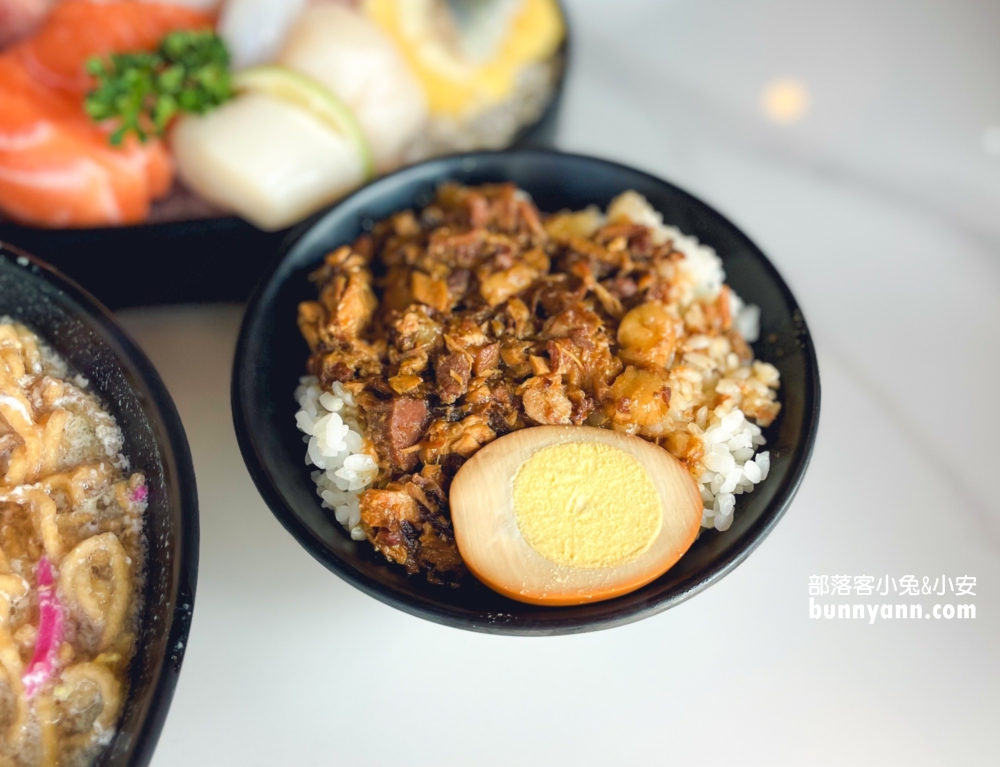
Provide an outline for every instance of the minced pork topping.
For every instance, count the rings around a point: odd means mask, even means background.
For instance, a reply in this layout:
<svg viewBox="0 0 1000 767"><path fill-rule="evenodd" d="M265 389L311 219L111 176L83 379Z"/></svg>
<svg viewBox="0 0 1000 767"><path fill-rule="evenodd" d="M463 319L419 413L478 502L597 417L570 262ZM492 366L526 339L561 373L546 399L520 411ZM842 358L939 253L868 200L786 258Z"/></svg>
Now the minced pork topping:
<svg viewBox="0 0 1000 767"><path fill-rule="evenodd" d="M705 505L703 527L725 530L732 521L735 498L766 477L769 461L761 431L778 416L778 371L756 360L748 342L756 340L758 309L744 304L724 282L720 259L709 249L669 227L641 196L629 191L614 200L605 214L595 208L544 216L515 185L443 186L425 209L398 212L350 245L332 251L314 277L320 300L301 303L297 322L312 351L300 398L299 426L306 432L319 493L356 538L366 538L389 559L439 582L458 583L465 570L454 540L447 501L450 481L461 465L482 446L508 432L540 424L584 424L634 433L662 446L684 463L698 482Z"/></svg>

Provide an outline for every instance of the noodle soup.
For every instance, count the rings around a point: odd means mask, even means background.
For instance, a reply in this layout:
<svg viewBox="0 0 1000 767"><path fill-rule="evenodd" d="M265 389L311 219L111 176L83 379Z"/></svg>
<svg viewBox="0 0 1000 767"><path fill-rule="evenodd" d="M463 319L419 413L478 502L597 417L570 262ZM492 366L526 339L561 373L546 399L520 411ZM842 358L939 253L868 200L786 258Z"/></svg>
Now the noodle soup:
<svg viewBox="0 0 1000 767"><path fill-rule="evenodd" d="M119 427L88 387L32 330L8 320L0 320L0 765L52 767L89 764L114 733L126 691L128 666L134 652L143 562L143 522L147 492L143 474L131 472Z"/></svg>

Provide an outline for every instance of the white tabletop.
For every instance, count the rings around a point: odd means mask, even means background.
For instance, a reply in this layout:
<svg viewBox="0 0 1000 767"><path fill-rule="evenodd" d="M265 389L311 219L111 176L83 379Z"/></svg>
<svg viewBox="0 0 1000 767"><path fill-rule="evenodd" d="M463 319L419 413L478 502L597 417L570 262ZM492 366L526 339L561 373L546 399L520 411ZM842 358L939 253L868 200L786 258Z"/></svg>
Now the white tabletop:
<svg viewBox="0 0 1000 767"><path fill-rule="evenodd" d="M847 0L834 4L785 0L658 2L578 0L572 3L576 49L559 145L636 164L687 187L727 212L770 254L798 296L818 344L823 385L822 426L812 465L793 507L764 544L733 574L686 604L637 624L582 636L540 639L481 636L431 624L384 606L331 575L294 542L262 503L241 461L230 418L229 377L240 307L186 307L127 311L120 317L157 365L177 403L193 450L201 504L202 546L196 609L184 668L154 762L159 767L238 765L579 765L638 762L707 765L996 765L996 725L1000 711L1000 499L987 478L997 476L1000 321L1000 82L1000 6L968 0L945 3ZM975 620L814 620L809 617L809 577L839 575L977 577L976 596L815 597L820 602L976 604ZM761 93L781 77L794 77L791 113L810 97L797 123L774 126L761 111Z"/></svg>

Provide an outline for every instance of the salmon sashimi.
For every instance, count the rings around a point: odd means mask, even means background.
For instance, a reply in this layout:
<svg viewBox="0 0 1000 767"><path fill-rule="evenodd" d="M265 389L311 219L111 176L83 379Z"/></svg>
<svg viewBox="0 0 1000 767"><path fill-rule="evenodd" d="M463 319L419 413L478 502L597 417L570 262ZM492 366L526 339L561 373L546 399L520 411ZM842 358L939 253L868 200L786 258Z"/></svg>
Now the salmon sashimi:
<svg viewBox="0 0 1000 767"><path fill-rule="evenodd" d="M28 223L47 226L89 226L130 223L142 220L148 213L150 201L169 191L172 176L171 160L162 142L153 140L143 145L132 139L119 148L109 145L107 133L88 119L75 100L51 92L34 82L16 59L0 56L0 98L4 107L0 112L0 207L12 218Z"/></svg>
<svg viewBox="0 0 1000 767"><path fill-rule="evenodd" d="M0 0L0 48L23 37L29 33L38 25L57 0Z"/></svg>
<svg viewBox="0 0 1000 767"><path fill-rule="evenodd" d="M33 225L52 227L78 227L137 223L148 215L150 202L168 193L173 179L173 163L163 142L154 138L142 143L130 135L120 147L109 144L109 130L92 122L83 110L83 97L91 85L83 67L92 55L152 49L173 29L210 27L211 17L175 6L127 2L102 3L68 0L50 15L36 35L0 54L0 211L14 220Z"/></svg>
<svg viewBox="0 0 1000 767"><path fill-rule="evenodd" d="M85 71L86 60L95 55L104 56L114 52L129 52L154 49L165 35L173 30L211 28L214 24L211 16L180 5L134 2L92 2L88 0L68 0L55 8L35 35L20 46L28 71L44 84L82 95L89 90L91 82Z"/></svg>

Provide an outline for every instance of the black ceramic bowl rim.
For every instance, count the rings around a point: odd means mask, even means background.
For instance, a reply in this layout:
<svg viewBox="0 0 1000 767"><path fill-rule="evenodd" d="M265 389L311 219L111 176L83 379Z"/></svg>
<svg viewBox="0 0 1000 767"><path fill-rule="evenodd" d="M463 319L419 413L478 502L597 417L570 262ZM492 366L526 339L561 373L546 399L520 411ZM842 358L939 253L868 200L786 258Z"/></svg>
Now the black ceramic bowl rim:
<svg viewBox="0 0 1000 767"><path fill-rule="evenodd" d="M116 321L111 313L82 287L39 259L18 248L0 242L0 259L10 268L17 268L28 274L31 281L46 283L60 293L87 325L96 328L118 363L140 386L134 388L139 399L145 401L146 411L167 437L157 442L162 464L170 475L173 493L167 501L179 504L181 522L172 578L166 597L171 608L164 624L147 630L168 637L163 656L153 669L152 693L140 703L145 707L138 730L126 732L117 727L111 743L100 752L95 763L98 767L108 764L145 767L151 760L168 712L179 675L190 629L197 580L199 541L198 499L193 464L185 432L175 406L162 380L145 354ZM121 722L128 716L128 696L125 707L119 716Z"/></svg>
<svg viewBox="0 0 1000 767"><path fill-rule="evenodd" d="M334 205L319 217L294 230L251 297L241 327L233 368L232 403L235 429L244 461L261 495L277 519L310 554L331 571L370 596L410 614L445 625L486 633L524 635L549 635L586 632L621 625L659 613L694 596L729 574L753 552L786 512L808 468L818 429L820 406L820 382L816 352L802 312L783 278L755 244L727 218L704 202L664 180L622 164L593 157L550 150L505 150L493 152L477 152L434 159L399 170L375 180ZM796 317L797 340L804 358L803 423L793 460L780 491L754 524L752 535L746 536L727 554L667 592L632 608L595 619L546 618L544 625L497 621L486 615L473 619L432 599L403 594L366 574L334 552L299 518L284 497L260 453L260 442L271 436L257 428L260 417L252 409L249 392L260 372L260 360L251 358L247 352L256 325L267 320L261 306L283 283L275 283L275 274L311 230L338 216L339 210L369 202L439 167L452 173L480 162L551 160L582 165L595 174L604 171L627 174L659 186L726 229L752 254L759 267L779 291L790 313ZM590 609L626 598L628 594L613 600L584 605ZM303 466L302 482L310 482ZM512 601L514 609L528 607ZM440 181L450 174L442 171Z"/></svg>

